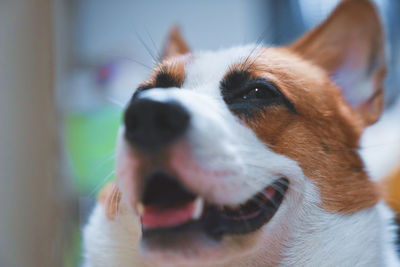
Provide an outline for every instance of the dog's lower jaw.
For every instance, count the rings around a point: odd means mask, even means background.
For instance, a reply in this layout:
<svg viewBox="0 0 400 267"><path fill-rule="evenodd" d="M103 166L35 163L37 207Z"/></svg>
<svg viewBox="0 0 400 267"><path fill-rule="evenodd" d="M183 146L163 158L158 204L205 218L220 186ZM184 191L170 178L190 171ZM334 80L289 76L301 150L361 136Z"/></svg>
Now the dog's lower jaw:
<svg viewBox="0 0 400 267"><path fill-rule="evenodd" d="M374 207L349 215L343 215L327 212L318 207L318 195L314 187L310 185L305 192L305 198L300 208L296 210L290 210L290 218L281 218L271 221L271 227L264 227L261 233L266 242L258 243L256 247L246 254L236 257L231 254L223 255L226 260L218 265L214 262L208 263L212 266L392 266L384 262L389 259L384 253L389 250L383 245L391 242L386 221L375 219L380 216L380 210L384 209L381 203ZM99 203L84 231L85 267L112 266L156 266L158 261L144 259L139 251L140 233L140 227L139 220L126 205L122 205L119 215L115 220L111 221L106 218L103 205ZM175 266L206 266L206 264L184 258L181 254L182 261L171 263ZM159 265L166 266L166 261L160 261Z"/></svg>

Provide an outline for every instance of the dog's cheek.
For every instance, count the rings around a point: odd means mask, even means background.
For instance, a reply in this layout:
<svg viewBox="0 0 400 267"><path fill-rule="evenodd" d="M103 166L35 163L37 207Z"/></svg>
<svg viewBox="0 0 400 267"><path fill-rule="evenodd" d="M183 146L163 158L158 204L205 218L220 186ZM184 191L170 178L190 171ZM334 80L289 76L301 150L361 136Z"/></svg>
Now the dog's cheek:
<svg viewBox="0 0 400 267"><path fill-rule="evenodd" d="M259 139L269 147L273 148L282 141L282 138L285 134L287 127L293 127L293 123L296 122L293 114L287 111L285 107L279 106L271 106L259 111L251 116L242 116L240 117L244 124L254 132Z"/></svg>
<svg viewBox="0 0 400 267"><path fill-rule="evenodd" d="M294 160L298 163L304 173L318 189L322 200L322 208L330 212L338 212L344 214L351 214L360 210L368 208L376 204L377 199L377 190L372 182L368 178L364 171L362 161L357 152L357 145L346 133L346 125L342 125L336 120L330 120L317 117L312 118L298 115L292 118L290 114L271 110L259 116L249 124L259 138L274 152Z"/></svg>

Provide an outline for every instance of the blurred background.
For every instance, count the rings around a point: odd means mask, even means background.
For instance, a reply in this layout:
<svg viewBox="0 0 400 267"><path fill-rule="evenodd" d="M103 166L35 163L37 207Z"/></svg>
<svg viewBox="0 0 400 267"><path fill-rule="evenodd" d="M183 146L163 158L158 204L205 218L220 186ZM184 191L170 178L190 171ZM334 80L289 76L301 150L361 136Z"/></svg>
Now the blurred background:
<svg viewBox="0 0 400 267"><path fill-rule="evenodd" d="M290 43L323 20L339 1L335 0L218 0L189 1L185 0L156 1L122 0L0 0L0 62L6 62L11 69L2 73L5 63L0 68L0 91L2 132L0 136L2 185L0 191L0 215L12 214L0 222L0 233L6 233L10 227L14 229L0 239L0 266L24 266L32 257L39 263L28 266L78 266L81 259L81 230L94 203L99 190L106 183L114 178L115 141L124 106L139 83L147 77L158 58L169 29L177 24L192 50L221 48L260 41L268 45L280 45ZM400 110L395 103L400 91L400 15L400 1L386 0L375 0L385 26L387 42L389 71L385 89L386 108L392 119L384 125L397 127L391 136L380 136L391 146L400 150ZM28 257L16 257L15 251L20 250L20 244L24 244ZM383 152L378 149L366 160L373 161ZM15 164L23 158L28 165ZM378 137L382 130L371 133ZM373 169L377 177L382 171ZM53 258L49 261L45 258L49 255ZM42 158L40 163L31 162ZM19 131L26 134L16 136ZM30 238L32 233L36 233L34 238ZM19 109L22 100L24 107ZM25 153L28 147L30 154ZM26 192L19 189L25 187Z"/></svg>

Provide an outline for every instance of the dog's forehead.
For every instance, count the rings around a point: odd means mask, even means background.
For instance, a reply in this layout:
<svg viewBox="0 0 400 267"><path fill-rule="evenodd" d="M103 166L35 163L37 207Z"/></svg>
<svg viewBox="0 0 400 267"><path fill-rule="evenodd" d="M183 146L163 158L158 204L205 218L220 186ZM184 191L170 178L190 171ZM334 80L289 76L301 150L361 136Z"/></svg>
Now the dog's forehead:
<svg viewBox="0 0 400 267"><path fill-rule="evenodd" d="M215 90L219 88L219 83L230 69L231 67L255 56L259 53L260 47L253 45L248 45L244 46L234 47L227 49L223 49L216 51L204 51L194 52L193 55L192 60L185 65L185 80L182 87L186 89L202 91L205 93L210 93L215 92Z"/></svg>

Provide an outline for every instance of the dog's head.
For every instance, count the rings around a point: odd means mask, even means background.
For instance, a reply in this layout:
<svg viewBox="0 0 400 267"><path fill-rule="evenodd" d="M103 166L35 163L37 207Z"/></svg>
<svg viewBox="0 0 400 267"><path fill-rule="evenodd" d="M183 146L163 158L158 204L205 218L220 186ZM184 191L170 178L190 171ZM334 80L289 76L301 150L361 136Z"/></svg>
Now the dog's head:
<svg viewBox="0 0 400 267"><path fill-rule="evenodd" d="M141 252L148 260L154 262L213 264L235 258L239 261L260 250L273 261L278 262L284 246L291 238L291 228L317 209L348 216L376 204L378 197L374 184L369 181L357 151L359 139L363 129L379 118L383 104L382 81L385 73L382 32L378 16L372 4L366 0L348 0L342 2L327 20L290 46L273 48L252 45L213 52L190 52L176 29L172 31L164 53L164 58L134 93L127 107L119 136L117 165L118 185L124 200L142 218Z"/></svg>

